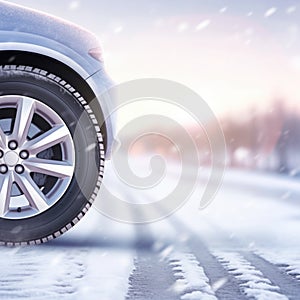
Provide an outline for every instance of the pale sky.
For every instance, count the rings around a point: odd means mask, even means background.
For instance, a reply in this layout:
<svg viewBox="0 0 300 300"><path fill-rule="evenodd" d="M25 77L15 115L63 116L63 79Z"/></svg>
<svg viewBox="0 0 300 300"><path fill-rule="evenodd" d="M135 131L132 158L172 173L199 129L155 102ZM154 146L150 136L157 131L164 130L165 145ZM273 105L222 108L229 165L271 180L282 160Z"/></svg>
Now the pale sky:
<svg viewBox="0 0 300 300"><path fill-rule="evenodd" d="M143 77L155 77L175 80L193 89L203 97L218 115L231 111L239 111L251 106L263 107L275 98L282 98L289 102L298 103L300 98L300 41L299 37L300 7L296 1L283 0L250 1L226 0L177 0L173 1L117 0L106 1L88 0L82 1L62 0L58 1L52 0L14 0L13 2L38 9L72 21L94 32L102 41L105 54L107 71L116 82L120 82Z"/></svg>

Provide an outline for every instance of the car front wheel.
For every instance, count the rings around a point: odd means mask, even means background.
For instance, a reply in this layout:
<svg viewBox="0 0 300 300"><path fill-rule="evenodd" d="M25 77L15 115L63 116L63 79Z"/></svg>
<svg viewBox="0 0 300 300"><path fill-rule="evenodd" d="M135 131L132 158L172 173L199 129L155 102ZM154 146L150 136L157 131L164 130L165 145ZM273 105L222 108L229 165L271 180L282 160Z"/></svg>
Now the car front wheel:
<svg viewBox="0 0 300 300"><path fill-rule="evenodd" d="M99 190L104 164L104 149L100 127L91 109L85 100L67 81L45 71L23 66L1 66L0 71L0 242L8 245L41 243L57 237L72 227L87 211Z"/></svg>

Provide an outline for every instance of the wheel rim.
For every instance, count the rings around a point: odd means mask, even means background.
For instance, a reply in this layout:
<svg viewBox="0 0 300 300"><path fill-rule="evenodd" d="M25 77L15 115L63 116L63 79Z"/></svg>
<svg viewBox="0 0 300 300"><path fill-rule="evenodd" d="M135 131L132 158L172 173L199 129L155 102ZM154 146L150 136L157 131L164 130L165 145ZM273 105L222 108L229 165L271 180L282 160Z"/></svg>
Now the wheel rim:
<svg viewBox="0 0 300 300"><path fill-rule="evenodd" d="M75 154L73 140L67 125L53 109L36 99L29 97L14 95L12 96L0 96L0 217L10 219L20 219L30 217L41 213L47 210L57 202L63 195L70 184L74 173L75 163Z"/></svg>

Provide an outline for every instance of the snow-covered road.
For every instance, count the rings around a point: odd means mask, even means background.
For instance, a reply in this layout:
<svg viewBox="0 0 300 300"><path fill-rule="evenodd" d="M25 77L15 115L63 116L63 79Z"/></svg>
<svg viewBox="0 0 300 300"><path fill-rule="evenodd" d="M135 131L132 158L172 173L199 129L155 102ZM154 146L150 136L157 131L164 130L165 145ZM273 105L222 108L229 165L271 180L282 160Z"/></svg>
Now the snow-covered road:
<svg viewBox="0 0 300 300"><path fill-rule="evenodd" d="M44 245L15 248L0 247L0 299L26 298L39 299L99 299L103 300L134 299L140 300L161 299L300 299L300 219L300 186L296 180L258 174L248 174L238 171L228 171L225 177L224 183L215 200L205 210L199 211L199 199L203 191L203 184L194 190L192 197L174 214L157 222L146 224L132 225L115 221L104 216L94 209L74 228L63 236ZM143 195L129 189L124 194L131 201L138 201ZM124 187L120 184L115 187L121 194ZM115 180L108 175L107 181ZM161 193L157 190L153 195ZM165 180L173 181L172 177Z"/></svg>

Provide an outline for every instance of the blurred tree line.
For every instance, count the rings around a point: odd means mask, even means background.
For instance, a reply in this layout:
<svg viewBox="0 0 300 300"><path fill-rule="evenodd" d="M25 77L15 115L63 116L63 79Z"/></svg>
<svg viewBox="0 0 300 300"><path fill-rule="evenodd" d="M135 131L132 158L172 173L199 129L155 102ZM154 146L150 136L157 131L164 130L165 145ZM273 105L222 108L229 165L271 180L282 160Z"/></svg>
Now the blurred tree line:
<svg viewBox="0 0 300 300"><path fill-rule="evenodd" d="M233 116L228 116L222 119L221 124L223 129L226 142L228 159L227 164L232 167L246 168L263 170L293 175L300 174L300 114L298 109L289 108L285 106L284 101L276 100L268 110L262 111L258 111L254 108L244 115L239 115L238 119Z"/></svg>
<svg viewBox="0 0 300 300"><path fill-rule="evenodd" d="M223 130L227 149L227 158L225 163L228 167L261 170L287 174L294 176L300 175L300 110L288 107L283 100L276 100L265 110L254 108L244 112L238 113L228 114L219 120L221 126ZM124 138L135 142L131 144L130 153L134 155L157 154L175 161L180 160L180 151L191 151L186 147L182 146L183 137L177 134L175 128L169 128L161 134L162 130L158 124L148 124L147 128L137 128L136 132L129 134ZM218 124L214 122L209 122L204 126L205 130L200 126L191 125L187 127L187 132L191 137L198 152L199 160L199 165L209 165L212 160L212 155L210 147L210 141L215 138L214 133ZM191 156L191 162L195 161ZM137 135L142 138L136 139ZM144 134L148 132L152 134Z"/></svg>

